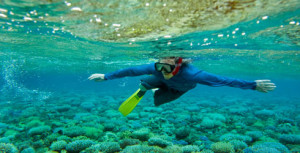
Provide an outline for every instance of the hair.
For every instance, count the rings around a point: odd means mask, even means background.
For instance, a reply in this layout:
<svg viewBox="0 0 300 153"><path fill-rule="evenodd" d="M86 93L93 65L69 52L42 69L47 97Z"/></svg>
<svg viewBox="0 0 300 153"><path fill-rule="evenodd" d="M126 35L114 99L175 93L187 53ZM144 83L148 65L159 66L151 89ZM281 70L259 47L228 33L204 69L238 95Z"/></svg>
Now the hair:
<svg viewBox="0 0 300 153"><path fill-rule="evenodd" d="M168 57L163 57L159 58L159 61L167 59L174 59L175 61L175 63L177 63L180 57L174 56L166 56ZM189 58L182 58L181 56L182 60L182 65L185 66L188 64L189 64L193 61Z"/></svg>

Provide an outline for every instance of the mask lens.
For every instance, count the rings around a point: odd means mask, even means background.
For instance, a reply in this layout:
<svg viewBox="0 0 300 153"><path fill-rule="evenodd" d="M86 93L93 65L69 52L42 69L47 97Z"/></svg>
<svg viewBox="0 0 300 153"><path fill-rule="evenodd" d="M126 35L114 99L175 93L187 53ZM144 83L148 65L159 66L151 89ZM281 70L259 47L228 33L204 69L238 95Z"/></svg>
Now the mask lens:
<svg viewBox="0 0 300 153"><path fill-rule="evenodd" d="M175 66L163 63L155 63L155 69L160 72L163 70L168 73L171 73L173 70Z"/></svg>
<svg viewBox="0 0 300 153"><path fill-rule="evenodd" d="M164 65L161 63L155 63L155 69L160 72L160 70L161 72Z"/></svg>
<svg viewBox="0 0 300 153"><path fill-rule="evenodd" d="M173 72L172 71L171 65L164 65L163 68L165 71L165 72L169 73Z"/></svg>

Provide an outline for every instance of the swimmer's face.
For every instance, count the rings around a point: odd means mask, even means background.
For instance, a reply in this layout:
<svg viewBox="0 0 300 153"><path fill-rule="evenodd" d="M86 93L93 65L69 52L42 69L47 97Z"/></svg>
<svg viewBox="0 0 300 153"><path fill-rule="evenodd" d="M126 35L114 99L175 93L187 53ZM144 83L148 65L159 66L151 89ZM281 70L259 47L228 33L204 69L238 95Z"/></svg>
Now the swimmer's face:
<svg viewBox="0 0 300 153"><path fill-rule="evenodd" d="M163 63L164 63L172 65L176 66L175 65L175 59L163 59L158 62ZM165 79L167 80L173 77L172 71L171 73L167 73L164 69L161 71Z"/></svg>

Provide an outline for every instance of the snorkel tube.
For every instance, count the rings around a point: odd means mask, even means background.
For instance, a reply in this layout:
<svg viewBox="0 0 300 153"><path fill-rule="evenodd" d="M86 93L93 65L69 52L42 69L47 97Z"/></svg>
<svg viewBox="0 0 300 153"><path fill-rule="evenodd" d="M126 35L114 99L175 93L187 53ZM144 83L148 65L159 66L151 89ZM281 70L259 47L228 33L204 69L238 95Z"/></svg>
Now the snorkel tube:
<svg viewBox="0 0 300 153"><path fill-rule="evenodd" d="M183 58L179 57L177 63L176 63L174 71L173 70L172 74L174 77L179 71L182 65L182 59Z"/></svg>

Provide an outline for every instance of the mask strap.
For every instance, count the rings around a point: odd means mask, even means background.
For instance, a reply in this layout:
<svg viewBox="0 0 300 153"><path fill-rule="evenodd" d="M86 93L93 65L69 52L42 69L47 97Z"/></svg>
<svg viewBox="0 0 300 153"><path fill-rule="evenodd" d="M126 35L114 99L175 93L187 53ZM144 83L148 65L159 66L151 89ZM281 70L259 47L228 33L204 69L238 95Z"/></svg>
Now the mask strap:
<svg viewBox="0 0 300 153"><path fill-rule="evenodd" d="M179 72L180 68L182 65L182 59L180 56L179 58L174 71L172 73L173 77L174 76Z"/></svg>

